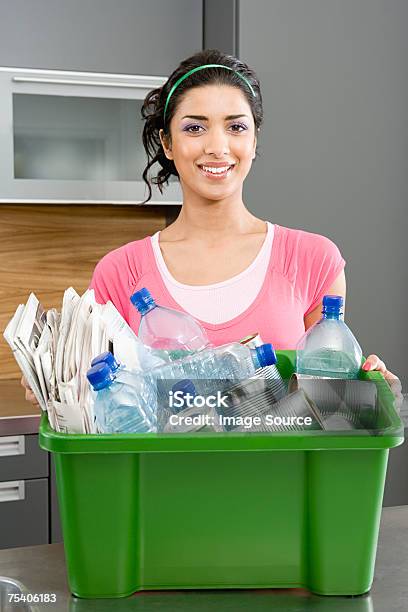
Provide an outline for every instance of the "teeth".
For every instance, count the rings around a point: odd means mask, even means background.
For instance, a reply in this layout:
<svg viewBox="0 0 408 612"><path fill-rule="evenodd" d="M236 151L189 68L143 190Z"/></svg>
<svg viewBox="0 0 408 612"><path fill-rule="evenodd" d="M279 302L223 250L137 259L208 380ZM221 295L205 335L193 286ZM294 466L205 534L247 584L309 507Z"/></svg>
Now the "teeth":
<svg viewBox="0 0 408 612"><path fill-rule="evenodd" d="M226 166L217 168L211 167L202 166L203 169L207 172L209 172L215 174L219 174L224 173L232 166Z"/></svg>

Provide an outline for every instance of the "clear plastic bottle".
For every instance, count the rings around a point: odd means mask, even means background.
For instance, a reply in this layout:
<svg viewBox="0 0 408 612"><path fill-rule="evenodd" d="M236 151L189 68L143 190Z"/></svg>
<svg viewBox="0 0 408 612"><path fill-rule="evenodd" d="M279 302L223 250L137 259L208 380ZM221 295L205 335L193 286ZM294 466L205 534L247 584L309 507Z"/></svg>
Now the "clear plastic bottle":
<svg viewBox="0 0 408 612"><path fill-rule="evenodd" d="M169 404L169 392L177 381L185 379L193 379L197 394L204 395L213 394L217 391L223 392L240 382L253 376L258 368L276 364L276 355L271 344L267 344L251 349L239 343L232 343L220 346L208 348L177 361L151 370L150 373L157 382L158 423L162 422L163 414L166 416ZM284 384L276 367L276 376L282 388L282 393L286 393Z"/></svg>
<svg viewBox="0 0 408 612"><path fill-rule="evenodd" d="M191 315L166 307L157 305L147 288L143 288L133 294L130 299L133 305L137 308L141 315L141 319L138 334L143 344L153 349L155 354L162 355L166 360L174 361L194 352L200 351L209 345L209 341L205 331L197 321Z"/></svg>
<svg viewBox="0 0 408 612"><path fill-rule="evenodd" d="M343 296L325 295L323 301L322 318L309 329L300 340L296 348L296 370L299 374L317 377L322 377L348 379L357 379L362 361L362 350L352 332L342 319L343 301Z"/></svg>
<svg viewBox="0 0 408 612"><path fill-rule="evenodd" d="M265 390L268 389L274 398L274 401L278 401L287 395L287 383L281 377L276 364L272 364L261 368L258 368L255 373L251 378L256 379L263 382ZM240 340L240 343L252 349L262 345L264 343L259 333L254 333ZM256 388L256 384L249 384L247 389Z"/></svg>
<svg viewBox="0 0 408 612"><path fill-rule="evenodd" d="M117 381L109 366L105 363L98 363L87 372L87 379L97 393L95 401L95 414L98 430L102 433L146 433L156 431L156 427L149 418L144 399L142 399L143 393L138 393L136 388L122 382Z"/></svg>
<svg viewBox="0 0 408 612"><path fill-rule="evenodd" d="M156 425L157 421L156 388L154 381L148 372L128 370L124 365L119 363L110 351L107 351L94 358L91 362L91 367L101 363L106 363L115 377L116 381L125 383L135 388L137 392L141 397L144 403L144 407L147 412L152 423ZM160 360L160 365L164 364L163 360Z"/></svg>

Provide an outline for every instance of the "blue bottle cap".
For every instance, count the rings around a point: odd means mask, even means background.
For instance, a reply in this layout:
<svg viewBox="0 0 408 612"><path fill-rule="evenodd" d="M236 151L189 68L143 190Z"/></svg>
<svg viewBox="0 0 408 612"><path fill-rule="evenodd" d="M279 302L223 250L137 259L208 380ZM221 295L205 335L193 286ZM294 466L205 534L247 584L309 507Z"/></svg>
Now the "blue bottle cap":
<svg viewBox="0 0 408 612"><path fill-rule="evenodd" d="M258 358L259 364L260 362L260 367L264 367L268 365L273 365L277 362L277 358L275 352L271 343L265 343L254 349Z"/></svg>
<svg viewBox="0 0 408 612"><path fill-rule="evenodd" d="M110 385L114 378L111 370L107 364L102 362L95 365L88 370L87 375L88 380L92 386L94 390L98 390Z"/></svg>
<svg viewBox="0 0 408 612"><path fill-rule="evenodd" d="M194 383L189 379L185 379L177 381L174 385L173 384L172 390L174 394L176 391L182 391L183 395L185 395L189 393L194 396L196 395L196 389Z"/></svg>
<svg viewBox="0 0 408 612"><path fill-rule="evenodd" d="M109 351L107 351L103 353L94 358L91 362L91 367L94 366L99 363L105 363L108 365L112 372L116 372L119 368L119 364L112 353Z"/></svg>
<svg viewBox="0 0 408 612"><path fill-rule="evenodd" d="M343 309L344 300L342 296L334 295L325 295L323 298L323 313L340 313Z"/></svg>
<svg viewBox="0 0 408 612"><path fill-rule="evenodd" d="M147 288L143 288L131 295L130 299L132 303L142 315L146 314L149 311L156 306L154 299Z"/></svg>

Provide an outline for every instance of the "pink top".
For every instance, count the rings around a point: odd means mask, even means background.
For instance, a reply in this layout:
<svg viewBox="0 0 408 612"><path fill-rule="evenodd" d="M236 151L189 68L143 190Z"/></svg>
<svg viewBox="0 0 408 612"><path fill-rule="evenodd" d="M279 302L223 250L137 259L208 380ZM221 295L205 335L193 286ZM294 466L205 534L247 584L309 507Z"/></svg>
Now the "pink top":
<svg viewBox="0 0 408 612"><path fill-rule="evenodd" d="M271 342L275 349L294 349L305 330L303 317L321 303L322 299L346 264L336 245L329 239L323 236L297 229L288 228L275 224L275 231L268 269L259 293L248 307L242 313L228 321L217 324L199 321L206 330L210 341L216 346L241 339L250 334L258 332L264 342ZM133 330L137 333L141 316L130 301L130 295L145 286L149 290L158 304L186 312L172 297L163 281L153 253L151 237L147 236L143 239L129 243L110 252L101 259L95 269L90 286L95 292L96 300L101 303L111 300Z"/></svg>

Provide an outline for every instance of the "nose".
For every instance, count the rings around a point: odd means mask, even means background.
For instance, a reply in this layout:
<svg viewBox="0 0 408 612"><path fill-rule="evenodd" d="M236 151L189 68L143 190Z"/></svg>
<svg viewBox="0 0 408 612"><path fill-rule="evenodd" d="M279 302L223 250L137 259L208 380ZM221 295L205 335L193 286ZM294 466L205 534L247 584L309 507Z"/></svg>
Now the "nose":
<svg viewBox="0 0 408 612"><path fill-rule="evenodd" d="M209 155L213 155L221 158L230 153L230 150L228 134L226 133L224 127L220 128L214 128L209 130L206 136L204 144L204 153Z"/></svg>

